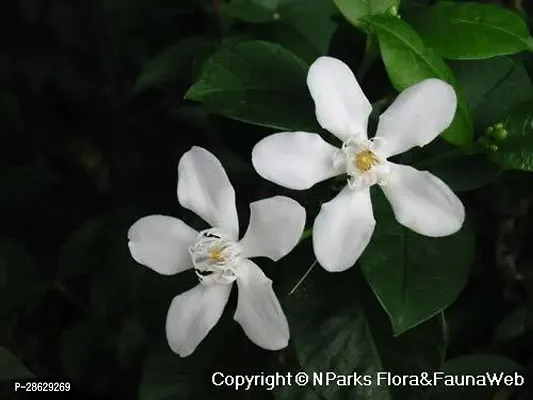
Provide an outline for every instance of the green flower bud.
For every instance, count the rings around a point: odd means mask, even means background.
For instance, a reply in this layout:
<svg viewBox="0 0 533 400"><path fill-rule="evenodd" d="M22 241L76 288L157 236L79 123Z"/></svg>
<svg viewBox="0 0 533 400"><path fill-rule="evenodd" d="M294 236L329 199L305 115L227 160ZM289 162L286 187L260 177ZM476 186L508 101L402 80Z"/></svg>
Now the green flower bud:
<svg viewBox="0 0 533 400"><path fill-rule="evenodd" d="M491 144L489 147L489 148L491 152L495 152L498 151L498 146L494 144Z"/></svg>
<svg viewBox="0 0 533 400"><path fill-rule="evenodd" d="M398 8L395 6L393 6L391 7L386 11L391 15L394 16L398 16Z"/></svg>
<svg viewBox="0 0 533 400"><path fill-rule="evenodd" d="M280 19L280 14L277 12L276 11L273 15L273 20L277 20L276 21Z"/></svg>
<svg viewBox="0 0 533 400"><path fill-rule="evenodd" d="M501 129L499 129L494 132L493 135L497 140L502 140L506 139L508 135L508 131L503 128Z"/></svg>
<svg viewBox="0 0 533 400"><path fill-rule="evenodd" d="M494 126L495 129L503 129L503 123L500 122L496 124Z"/></svg>

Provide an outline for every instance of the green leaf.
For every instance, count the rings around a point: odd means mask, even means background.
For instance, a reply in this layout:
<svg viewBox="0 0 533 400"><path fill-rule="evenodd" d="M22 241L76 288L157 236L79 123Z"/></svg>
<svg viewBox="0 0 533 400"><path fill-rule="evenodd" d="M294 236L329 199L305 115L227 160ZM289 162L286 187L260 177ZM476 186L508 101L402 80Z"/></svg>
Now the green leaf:
<svg viewBox="0 0 533 400"><path fill-rule="evenodd" d="M385 197L375 190L372 194L375 212L378 217L372 240L361 257L360 264L367 280L390 318L395 334L400 334L435 316L455 300L467 282L474 255L474 236L469 225L465 223L462 230L453 235L440 238L432 238L419 235L397 223Z"/></svg>
<svg viewBox="0 0 533 400"><path fill-rule="evenodd" d="M334 2L345 18L352 24L357 27L362 27L363 25L361 19L370 15L377 14L383 14L393 8L398 8L400 4L400 0L334 0Z"/></svg>
<svg viewBox="0 0 533 400"><path fill-rule="evenodd" d="M303 0L281 1L275 13L276 21L272 23L254 27L254 34L253 39L277 43L303 60L310 64L322 55L327 53L334 33L338 26L331 18L337 11L331 0L317 0L310 2Z"/></svg>
<svg viewBox="0 0 533 400"><path fill-rule="evenodd" d="M478 154L476 155L455 157L428 167L427 170L434 174L442 180L454 191L458 192L474 190L482 187L494 180L503 172L503 168L489 160L485 155Z"/></svg>
<svg viewBox="0 0 533 400"><path fill-rule="evenodd" d="M279 22L294 30L298 34L300 35L315 48L319 55L326 54L334 32L338 25L330 19L335 14L336 9L331 0L315 0L311 2L306 0L290 0L288 1L283 1L278 9L279 18Z"/></svg>
<svg viewBox="0 0 533 400"><path fill-rule="evenodd" d="M378 38L382 57L389 76L394 87L399 91L403 90L425 79L432 78L438 78L451 84L456 89L458 100L458 109L450 127L442 133L444 139L456 145L465 145L471 142L473 135L472 123L469 108L460 87L456 83L453 73L443 60L432 50L424 45L423 41L410 26L398 18L387 15L375 15L364 18L374 30Z"/></svg>
<svg viewBox="0 0 533 400"><path fill-rule="evenodd" d="M513 105L530 99L533 94L532 84L522 63L509 57L497 57L486 60L470 61L457 61L451 63L451 67L465 91L467 101L473 113L473 118L476 125L483 130L502 119Z"/></svg>
<svg viewBox="0 0 533 400"><path fill-rule="evenodd" d="M402 0L400 5L399 14L404 21L413 26L416 26L417 19L423 18L429 5L431 0Z"/></svg>
<svg viewBox="0 0 533 400"><path fill-rule="evenodd" d="M505 317L496 328L494 335L494 341L504 341L522 335L526 330L526 324L528 315L528 311L526 307L523 306L516 309Z"/></svg>
<svg viewBox="0 0 533 400"><path fill-rule="evenodd" d="M506 138L495 143L497 147L497 151L488 153L491 159L505 167L515 169L527 171L533 171L533 104L530 102L524 102L514 107L509 113L503 123L504 127L508 134Z"/></svg>
<svg viewBox="0 0 533 400"><path fill-rule="evenodd" d="M193 354L186 358L182 358L177 354L173 353L166 343L164 345L155 349L148 358L142 370L141 383L139 389L139 400L174 400L178 399L183 400L199 398L195 394L197 387L211 381L202 379L210 364L214 349L211 342L208 346L201 344Z"/></svg>
<svg viewBox="0 0 533 400"><path fill-rule="evenodd" d="M189 84L193 74L193 65L195 58L203 49L212 45L212 41L206 37L198 36L194 36L184 39L170 47L144 65L140 75L135 85L134 92L139 93L149 88L154 88L158 89L175 84L181 80L185 80L185 84Z"/></svg>
<svg viewBox="0 0 533 400"><path fill-rule="evenodd" d="M134 286L139 278L143 267L139 266L131 257L127 243L127 232L132 223L138 218L138 214L130 209L125 208L119 212L102 215L88 221L74 232L60 249L58 277L62 282L81 275L87 275L87 279L90 283L90 302L91 310L104 318L120 316L129 304Z"/></svg>
<svg viewBox="0 0 533 400"><path fill-rule="evenodd" d="M500 374L498 373L512 374L520 370L520 366L513 361L507 358L495 355L487 354L480 354L478 355L464 356L446 362L441 371L446 375L453 375L458 376L473 375ZM498 385L492 386L488 384L486 386L474 385L460 385L440 386L432 399L437 400L447 400L451 399L458 400L482 400L492 398L494 391Z"/></svg>
<svg viewBox="0 0 533 400"><path fill-rule="evenodd" d="M275 15L279 4L279 0L233 0L228 3L221 4L221 12L222 12L232 17L253 23L267 23L275 20L274 14Z"/></svg>
<svg viewBox="0 0 533 400"><path fill-rule="evenodd" d="M331 0L315 0L311 2L304 0L234 0L221 6L222 11L235 18L254 23L264 23L262 29L254 28L263 34L253 38L261 40L271 41L279 44L290 50L303 59L311 62L319 56L326 53L337 24L330 19L337 11Z"/></svg>
<svg viewBox="0 0 533 400"><path fill-rule="evenodd" d="M491 5L472 3L464 3L440 2L433 6L424 18L420 18L416 27L425 42L444 58L465 60L470 59L480 59L517 53L526 50L529 35L526 23L520 16L511 11Z"/></svg>
<svg viewBox="0 0 533 400"><path fill-rule="evenodd" d="M276 23L268 26L268 27L257 39L278 43L304 61L310 65L313 62L319 57L327 52L327 49L323 51L318 49L316 46L309 42L309 39L295 27L287 23ZM328 43L332 36L329 34Z"/></svg>
<svg viewBox="0 0 533 400"><path fill-rule="evenodd" d="M4 381L18 379L26 379L33 378L34 374L28 370L26 366L16 357L8 350L3 347L0 347L0 381Z"/></svg>
<svg viewBox="0 0 533 400"><path fill-rule="evenodd" d="M293 54L277 44L260 41L248 41L226 46L212 56L206 63L200 80L193 85L186 94L187 99L200 101L215 112L231 118L250 123L285 130L312 130L317 128L313 110L313 106L305 84L308 65Z"/></svg>
<svg viewBox="0 0 533 400"><path fill-rule="evenodd" d="M427 322L399 337L394 337L388 319L365 283L360 271L354 268L339 274L332 274L316 267L298 288L295 294L284 300L284 307L291 329L291 341L296 350L302 369L311 375L316 372L332 371L339 375L367 375L359 384L335 382L325 383L312 387L315 391L326 399L362 399L389 400L399 398L424 398L422 394L428 388L414 387L389 387L382 381L378 385L377 376L378 372L388 371L394 374L416 374L424 371L428 372L439 368L444 356L445 340L445 332L442 318L438 317ZM303 273L302 268L296 269L297 263L285 271L295 276L285 280L289 288Z"/></svg>
<svg viewBox="0 0 533 400"><path fill-rule="evenodd" d="M284 386L280 386L275 389L274 396L275 400L321 400L324 399L320 396L309 387L307 386L302 387L302 386L293 385L289 386L288 385Z"/></svg>

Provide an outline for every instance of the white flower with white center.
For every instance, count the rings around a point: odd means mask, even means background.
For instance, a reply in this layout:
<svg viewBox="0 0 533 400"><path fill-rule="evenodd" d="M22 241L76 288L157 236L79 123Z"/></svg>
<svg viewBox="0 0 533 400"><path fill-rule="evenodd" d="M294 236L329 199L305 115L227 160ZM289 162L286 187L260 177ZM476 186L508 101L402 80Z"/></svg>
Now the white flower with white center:
<svg viewBox="0 0 533 400"><path fill-rule="evenodd" d="M278 350L287 346L290 335L286 317L272 288L272 282L250 258L257 257L268 257L275 262L290 252L297 244L303 232L306 216L305 209L295 201L285 196L276 196L251 203L250 223L244 236L238 241L239 225L235 201L235 192L222 165L214 155L201 147L194 147L180 158L178 169L178 201L185 208L194 212L214 228L198 232L178 219L161 215L147 216L136 221L128 230L129 246L132 257L138 262L163 275L172 275L193 268L201 282L195 287L175 297L170 305L166 322L166 334L171 349L182 357L189 356L219 320L227 302L234 282L238 285L238 301L234 318L242 327L245 333L256 345L269 350Z"/></svg>
<svg viewBox="0 0 533 400"><path fill-rule="evenodd" d="M375 225L369 187L378 183L388 199L398 222L420 234L433 237L447 236L458 231L464 222L465 212L462 203L446 184L429 172L391 162L387 159L417 146L422 147L429 143L451 124L457 107L455 90L446 82L436 79L427 79L404 90L380 117L376 135L369 140L367 134L367 123L372 108L351 70L342 61L329 57L319 57L308 70L307 84L315 104L316 117L320 125L343 142L340 149L324 141L318 134L305 132L282 132L271 135L258 142L252 152L253 165L260 176L279 185L296 190L308 189L317 183L341 174L349 174L348 185L332 200L322 205L313 227L313 245L317 261L330 272L344 271L354 265L370 241Z"/></svg>

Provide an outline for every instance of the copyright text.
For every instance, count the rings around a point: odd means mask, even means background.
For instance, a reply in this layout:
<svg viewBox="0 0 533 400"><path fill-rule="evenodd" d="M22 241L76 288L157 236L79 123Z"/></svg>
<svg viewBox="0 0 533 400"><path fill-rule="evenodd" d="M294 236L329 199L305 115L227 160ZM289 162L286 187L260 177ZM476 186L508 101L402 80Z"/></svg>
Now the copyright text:
<svg viewBox="0 0 533 400"><path fill-rule="evenodd" d="M277 387L290 386L328 386L332 385L341 386L369 386L424 387L447 386L487 386L498 387L505 386L509 387L520 386L524 385L524 378L521 374L489 373L474 375L452 375L439 371L430 373L426 372L413 375L401 375L383 371L372 374L361 374L357 373L347 374L338 374L332 371L324 372L315 372L309 373L303 371L295 373L287 372L282 373L246 375L232 375L221 372L214 372L211 377L211 383L218 387L223 386L232 388L236 390L243 390L247 391L253 388L264 388L271 391Z"/></svg>

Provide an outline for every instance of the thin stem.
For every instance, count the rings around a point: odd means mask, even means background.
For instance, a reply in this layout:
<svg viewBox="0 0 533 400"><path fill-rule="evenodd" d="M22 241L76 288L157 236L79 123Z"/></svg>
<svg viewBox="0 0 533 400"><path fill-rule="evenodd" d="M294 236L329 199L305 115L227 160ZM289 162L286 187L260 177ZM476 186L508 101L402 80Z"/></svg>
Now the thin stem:
<svg viewBox="0 0 533 400"><path fill-rule="evenodd" d="M296 284L293 288L289 293L289 296L292 295L305 279L310 273L318 261L316 260L315 260L306 272Z"/></svg>
<svg viewBox="0 0 533 400"><path fill-rule="evenodd" d="M366 40L365 53L357 71L356 75L358 80L360 84L361 83L377 55L377 51L376 47L377 43L374 35L368 33Z"/></svg>

